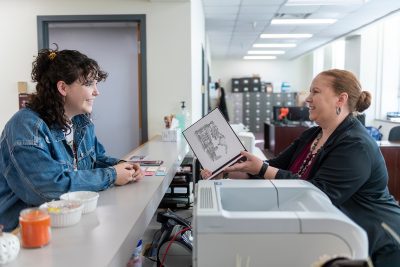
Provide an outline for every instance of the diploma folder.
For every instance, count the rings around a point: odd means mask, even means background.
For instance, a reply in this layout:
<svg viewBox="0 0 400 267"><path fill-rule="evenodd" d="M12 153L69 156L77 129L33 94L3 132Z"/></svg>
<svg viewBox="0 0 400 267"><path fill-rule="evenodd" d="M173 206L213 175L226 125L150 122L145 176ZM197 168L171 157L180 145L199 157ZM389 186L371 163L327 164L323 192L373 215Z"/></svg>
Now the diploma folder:
<svg viewBox="0 0 400 267"><path fill-rule="evenodd" d="M234 163L239 159L243 157L240 152L246 149L222 114L220 110L217 108L212 111L183 131L183 134L193 152L200 162L203 168L210 170L213 173L209 179L214 177L226 168Z"/></svg>

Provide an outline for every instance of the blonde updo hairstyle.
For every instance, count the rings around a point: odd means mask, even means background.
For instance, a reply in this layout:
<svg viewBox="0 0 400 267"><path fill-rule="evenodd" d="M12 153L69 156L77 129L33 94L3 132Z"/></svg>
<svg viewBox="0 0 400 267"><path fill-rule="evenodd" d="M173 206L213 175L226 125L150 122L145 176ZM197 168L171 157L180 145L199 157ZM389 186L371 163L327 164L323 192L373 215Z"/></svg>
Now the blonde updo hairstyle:
<svg viewBox="0 0 400 267"><path fill-rule="evenodd" d="M332 87L337 95L338 95L344 92L348 94L348 104L350 112L362 112L370 106L371 102L371 94L367 91L362 91L360 83L353 73L349 71L336 69L332 69L330 70L324 71L319 74L320 75L328 76L333 78L332 81Z"/></svg>

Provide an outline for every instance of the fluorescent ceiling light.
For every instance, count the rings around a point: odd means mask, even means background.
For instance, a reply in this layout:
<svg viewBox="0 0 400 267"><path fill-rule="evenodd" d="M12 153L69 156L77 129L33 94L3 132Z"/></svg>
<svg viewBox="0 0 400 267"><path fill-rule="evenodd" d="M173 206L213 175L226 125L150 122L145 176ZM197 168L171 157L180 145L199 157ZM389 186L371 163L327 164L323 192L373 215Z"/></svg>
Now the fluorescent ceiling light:
<svg viewBox="0 0 400 267"><path fill-rule="evenodd" d="M276 25L287 25L292 24L296 25L311 24L332 24L336 22L338 20L334 19L273 19L271 22L271 24Z"/></svg>
<svg viewBox="0 0 400 267"><path fill-rule="evenodd" d="M267 54L273 55L284 54L285 52L286 51L274 50L276 51L270 50L271 51L262 50L264 51L260 50L251 50L247 52L249 53L247 54L262 55L269 55Z"/></svg>
<svg viewBox="0 0 400 267"><path fill-rule="evenodd" d="M258 48L287 48L296 47L297 45L292 43L286 44L270 43L272 44L254 44L253 47Z"/></svg>
<svg viewBox="0 0 400 267"><path fill-rule="evenodd" d="M308 5L349 5L364 4L370 0L288 0L285 5L288 6Z"/></svg>
<svg viewBox="0 0 400 267"><path fill-rule="evenodd" d="M276 56L244 56L243 59L249 60L254 59L276 59Z"/></svg>
<svg viewBox="0 0 400 267"><path fill-rule="evenodd" d="M262 34L261 33L260 38L308 38L314 36L311 34Z"/></svg>

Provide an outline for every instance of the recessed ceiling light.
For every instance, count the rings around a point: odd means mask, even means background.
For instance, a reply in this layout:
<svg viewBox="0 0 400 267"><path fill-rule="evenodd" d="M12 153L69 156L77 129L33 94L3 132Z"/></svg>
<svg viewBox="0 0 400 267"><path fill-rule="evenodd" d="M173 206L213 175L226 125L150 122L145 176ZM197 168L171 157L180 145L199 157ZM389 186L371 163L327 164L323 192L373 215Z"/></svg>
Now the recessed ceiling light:
<svg viewBox="0 0 400 267"><path fill-rule="evenodd" d="M263 50L251 50L247 52L249 53L247 54L262 55L269 55L267 54L273 55L284 54L285 52L286 51L275 50L277 51L269 50L271 51Z"/></svg>
<svg viewBox="0 0 400 267"><path fill-rule="evenodd" d="M311 34L262 34L261 33L260 38L308 38L314 36Z"/></svg>
<svg viewBox="0 0 400 267"><path fill-rule="evenodd" d="M254 59L276 59L276 56L244 56L243 59L249 60Z"/></svg>
<svg viewBox="0 0 400 267"><path fill-rule="evenodd" d="M349 5L364 4L370 0L288 0L285 5L288 6L307 5Z"/></svg>
<svg viewBox="0 0 400 267"><path fill-rule="evenodd" d="M276 25L286 25L293 24L297 25L302 24L332 24L336 22L338 20L334 19L273 19L271 22L271 24Z"/></svg>
<svg viewBox="0 0 400 267"><path fill-rule="evenodd" d="M253 47L258 48L288 48L295 47L298 45L290 43L288 44L284 44L272 43L270 44L254 44Z"/></svg>

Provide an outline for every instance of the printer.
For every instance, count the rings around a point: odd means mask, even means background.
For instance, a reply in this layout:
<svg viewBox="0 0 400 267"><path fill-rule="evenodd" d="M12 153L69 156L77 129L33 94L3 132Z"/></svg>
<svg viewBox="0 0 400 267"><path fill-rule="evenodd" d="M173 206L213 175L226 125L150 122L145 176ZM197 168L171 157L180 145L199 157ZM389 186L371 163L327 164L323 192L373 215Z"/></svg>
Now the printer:
<svg viewBox="0 0 400 267"><path fill-rule="evenodd" d="M324 193L309 182L301 180L201 180L197 185L192 225L194 230L193 265L198 267L213 266L241 266L246 267L253 266L312 266L322 257L336 257L340 256L358 260L366 260L368 256L368 242L366 232L335 207Z"/></svg>
<svg viewBox="0 0 400 267"><path fill-rule="evenodd" d="M248 131L250 130L249 129L241 123L237 124L230 124L230 125L233 130L237 135L240 140L248 152L249 151L250 153L254 153L255 145L255 137L253 133Z"/></svg>

